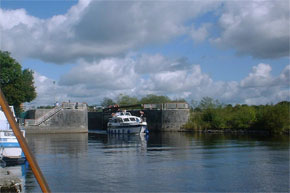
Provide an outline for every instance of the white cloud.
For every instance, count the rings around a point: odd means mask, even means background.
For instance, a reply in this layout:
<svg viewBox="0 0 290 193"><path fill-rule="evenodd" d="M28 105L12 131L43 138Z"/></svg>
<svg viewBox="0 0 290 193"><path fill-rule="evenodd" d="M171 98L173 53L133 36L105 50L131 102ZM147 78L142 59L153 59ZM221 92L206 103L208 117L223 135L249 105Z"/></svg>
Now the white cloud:
<svg viewBox="0 0 290 193"><path fill-rule="evenodd" d="M191 69L183 70L167 71L158 73L150 76L149 84L152 91L160 91L165 92L168 94L173 94L177 92L179 93L182 92L186 92L198 89L204 86L211 84L212 80L208 75L202 73L199 65L194 65Z"/></svg>
<svg viewBox="0 0 290 193"><path fill-rule="evenodd" d="M0 9L1 50L10 51L15 58L36 58L47 62L62 63L68 63L80 59L90 59L126 55L130 51L151 44L166 43L173 38L183 35L187 35L197 43L209 38L217 45L227 48L233 48L240 54L248 54L260 58L277 58L289 55L289 1L285 0L269 1L232 1L155 1L99 1L81 0L64 15L57 15L47 19L41 19L29 15L24 9L12 10ZM208 30L214 23L201 23L197 28L194 20L211 11L220 14L219 23L222 33L213 40Z"/></svg>
<svg viewBox="0 0 290 193"><path fill-rule="evenodd" d="M289 88L290 87L289 83L290 85L290 65L289 65L285 67L278 78L276 80L275 78L275 83L278 85L283 85Z"/></svg>
<svg viewBox="0 0 290 193"><path fill-rule="evenodd" d="M36 72L34 72L34 86L36 87L37 97L33 102L32 100L32 104L34 104L37 106L43 105L47 105L52 103L55 102L56 98L58 97L57 86L53 80Z"/></svg>
<svg viewBox="0 0 290 193"><path fill-rule="evenodd" d="M92 88L96 88L105 90L107 89L114 90L118 90L129 89L135 86L135 81L131 81L139 78L139 76L135 73L134 68L134 61L130 58L118 59L120 58L110 58L106 59L103 59L97 62L95 61L91 63L84 61L80 62L80 64L74 68L60 79L60 85L67 86L83 84L85 87Z"/></svg>
<svg viewBox="0 0 290 193"><path fill-rule="evenodd" d="M193 26L191 28L189 34L194 41L198 43L203 41L209 36L209 32L208 31L211 26L211 24L207 23L205 23L197 29Z"/></svg>
<svg viewBox="0 0 290 193"><path fill-rule="evenodd" d="M29 106L38 106L53 105L56 101L61 102L67 101L78 102L86 102L91 104L95 104L100 101L105 97L109 97L114 98L118 94L111 90L107 91L102 89L96 88L91 88L85 87L87 86L83 84L71 85L61 85L56 81L36 72L34 74L35 87L36 85L37 98L30 103L29 102Z"/></svg>
<svg viewBox="0 0 290 193"><path fill-rule="evenodd" d="M248 104L258 104L273 103L278 102L284 100L290 100L290 94L289 90L290 86L289 78L289 74L287 79L287 71L289 72L290 65L287 65L278 77L273 77L270 73L272 69L270 65L261 63L256 66L254 66L251 73L241 81L239 86L241 96L244 102Z"/></svg>
<svg viewBox="0 0 290 193"><path fill-rule="evenodd" d="M225 9L220 18L219 22L221 29L221 36L212 41L221 47L228 48L234 48L238 54L248 54L258 58L276 58L289 56L289 39L290 31L289 24L290 20L289 15L289 0L266 1L255 0L251 1L227 1L225 4Z"/></svg>
<svg viewBox="0 0 290 193"><path fill-rule="evenodd" d="M246 78L241 81L241 86L244 87L258 87L269 86L270 83L273 82L273 78L272 78L270 73L271 71L272 70L270 65L261 63L257 65L259 66L254 66L253 68L253 72L250 73Z"/></svg>
<svg viewBox="0 0 290 193"><path fill-rule="evenodd" d="M16 10L8 10L0 9L0 16L1 20L0 29L2 34L1 49L10 51L12 55L18 58L23 58L27 57L36 58L49 62L60 63L67 63L81 58L85 59L89 59L122 55L131 50L152 43L160 43L165 42L176 36L187 33L187 28L183 23L189 19L193 19L218 5L218 1L209 2L205 1L176 2L174 1L148 1L91 1L81 0L64 15L57 15L51 18L44 20L31 16L22 9Z"/></svg>
<svg viewBox="0 0 290 193"><path fill-rule="evenodd" d="M136 62L135 66L134 66L136 73L141 74L154 74L167 71L184 70L190 68L191 64L188 63L186 58L180 58L175 60L171 60L160 54L149 55L147 54L142 54L138 59Z"/></svg>

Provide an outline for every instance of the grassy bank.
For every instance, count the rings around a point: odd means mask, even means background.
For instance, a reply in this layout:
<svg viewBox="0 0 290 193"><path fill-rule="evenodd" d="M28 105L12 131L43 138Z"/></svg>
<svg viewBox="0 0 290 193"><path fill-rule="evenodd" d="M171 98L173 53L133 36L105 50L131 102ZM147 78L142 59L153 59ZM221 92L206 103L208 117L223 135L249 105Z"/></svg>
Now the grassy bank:
<svg viewBox="0 0 290 193"><path fill-rule="evenodd" d="M256 132L279 133L289 133L290 127L290 102L286 101L281 102L274 105L261 105L257 106L239 105L231 106L233 105L223 105L209 98L202 100L198 106L191 110L190 118L187 124L185 124L183 128L186 130L206 131L223 132Z"/></svg>

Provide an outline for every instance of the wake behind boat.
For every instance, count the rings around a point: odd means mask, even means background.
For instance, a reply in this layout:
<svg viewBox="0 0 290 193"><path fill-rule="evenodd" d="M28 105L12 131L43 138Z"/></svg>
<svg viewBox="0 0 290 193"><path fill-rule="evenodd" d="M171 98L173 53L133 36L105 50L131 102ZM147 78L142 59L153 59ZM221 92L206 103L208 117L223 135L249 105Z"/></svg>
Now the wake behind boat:
<svg viewBox="0 0 290 193"><path fill-rule="evenodd" d="M13 132L3 111L0 108L0 161L4 162L4 163L9 165L20 164L24 163L26 159L24 155L16 137ZM24 137L25 136L25 132L26 131L22 130L21 131ZM14 115L15 116L13 107L10 107Z"/></svg>
<svg viewBox="0 0 290 193"><path fill-rule="evenodd" d="M124 112L119 112L112 114L112 118L110 118L108 123L107 126L107 132L110 134L140 134L144 133L145 134L149 133L148 129L147 128L147 122L143 120L142 115L140 116L142 117L132 116L130 112L122 111Z"/></svg>

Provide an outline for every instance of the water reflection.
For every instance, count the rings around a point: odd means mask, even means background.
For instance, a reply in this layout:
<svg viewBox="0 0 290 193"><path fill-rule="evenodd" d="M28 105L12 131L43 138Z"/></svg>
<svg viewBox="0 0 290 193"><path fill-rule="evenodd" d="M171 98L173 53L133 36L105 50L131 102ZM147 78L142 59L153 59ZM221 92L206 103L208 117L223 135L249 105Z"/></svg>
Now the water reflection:
<svg viewBox="0 0 290 193"><path fill-rule="evenodd" d="M70 180L70 175L76 175L76 171L81 170L81 164L85 164L85 159L88 153L88 133L82 133L80 134L27 134L26 137L28 144L36 158L41 169L43 174L44 174L49 185L60 187L62 184L66 183L67 185L71 184ZM41 192L41 191L34 177L30 167L29 167L26 174L26 178L25 191L28 192ZM57 190L62 192L62 187ZM53 188L50 189L54 190Z"/></svg>
<svg viewBox="0 0 290 193"><path fill-rule="evenodd" d="M36 156L40 166L53 192L163 192L246 192L261 192L288 191L289 179L289 138L285 136L272 137L262 136L251 136L187 133L152 133L148 136L130 135L110 135L93 133L89 134L33 135L27 135L29 144ZM36 192L40 191L29 168L26 173L26 192Z"/></svg>
<svg viewBox="0 0 290 193"><path fill-rule="evenodd" d="M87 151L88 145L88 134L86 133L82 133L80 134L27 134L26 138L31 149L33 149L35 154L37 155L46 154L64 154L70 156L77 156L80 154L82 154Z"/></svg>
<svg viewBox="0 0 290 193"><path fill-rule="evenodd" d="M107 135L107 141L106 148L119 148L138 147L142 147L140 148L146 150L147 146L148 135Z"/></svg>

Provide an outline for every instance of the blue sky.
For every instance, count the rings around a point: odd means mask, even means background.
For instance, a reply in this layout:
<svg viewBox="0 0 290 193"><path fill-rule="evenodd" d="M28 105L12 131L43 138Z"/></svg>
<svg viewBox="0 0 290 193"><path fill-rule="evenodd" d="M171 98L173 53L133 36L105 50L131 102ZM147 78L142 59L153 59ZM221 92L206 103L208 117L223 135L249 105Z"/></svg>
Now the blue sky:
<svg viewBox="0 0 290 193"><path fill-rule="evenodd" d="M63 0L45 1L1 0L0 22L1 38L0 45L1 50L6 50L22 64L24 68L29 68L35 71L35 81L38 97L30 104L37 105L53 104L55 99L61 101L69 100L97 104L101 102L104 97L110 97L114 99L121 93L139 97L149 94L166 95L172 98L184 98L188 100L199 100L203 97L208 96L219 100L225 103L267 104L289 99L289 0L267 1L225 1L219 0L197 1L95 1L83 0L79 1Z"/></svg>
<svg viewBox="0 0 290 193"><path fill-rule="evenodd" d="M40 18L47 19L55 15L65 14L69 9L73 5L77 4L78 0L27 0L2 0L1 3L1 7L4 9L24 9L31 15Z"/></svg>

